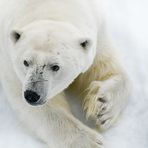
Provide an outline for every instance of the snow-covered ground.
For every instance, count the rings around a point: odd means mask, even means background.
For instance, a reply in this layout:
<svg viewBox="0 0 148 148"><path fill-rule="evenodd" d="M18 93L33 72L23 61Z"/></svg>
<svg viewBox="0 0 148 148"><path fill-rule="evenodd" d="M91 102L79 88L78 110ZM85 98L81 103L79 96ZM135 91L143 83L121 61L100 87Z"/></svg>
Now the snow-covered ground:
<svg viewBox="0 0 148 148"><path fill-rule="evenodd" d="M147 75L148 69L148 40L147 42L148 34L148 0L104 0L105 11L110 32L111 32L115 43L119 49L120 49L133 84L133 93L129 101L128 105L121 118L117 125L104 134L104 136L107 142L107 148L148 148L148 79ZM46 146L39 141L35 139L23 128L21 123L17 119L6 100L1 87L0 88L0 148L46 148Z"/></svg>
<svg viewBox="0 0 148 148"><path fill-rule="evenodd" d="M148 79L147 75L148 71L148 27L147 29L148 23L148 0L106 0L105 4L106 8L107 16L107 20L115 42L121 50L124 57L124 61L127 68L129 72L133 85L133 93L131 97L127 108L125 111L121 120L117 126L109 131L105 135L106 139L108 142L108 147L111 148L148 148Z"/></svg>

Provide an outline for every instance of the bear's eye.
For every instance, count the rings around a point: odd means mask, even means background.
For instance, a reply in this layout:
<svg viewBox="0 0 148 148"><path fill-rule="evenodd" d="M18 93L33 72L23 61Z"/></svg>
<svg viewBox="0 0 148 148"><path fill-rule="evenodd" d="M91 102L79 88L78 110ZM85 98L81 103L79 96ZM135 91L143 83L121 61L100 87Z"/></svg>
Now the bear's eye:
<svg viewBox="0 0 148 148"><path fill-rule="evenodd" d="M15 29L13 32L12 30L11 37L12 41L15 43L17 43L21 37L22 33L22 32L17 30L17 32Z"/></svg>
<svg viewBox="0 0 148 148"><path fill-rule="evenodd" d="M23 62L26 67L29 67L29 64L25 59L24 62Z"/></svg>
<svg viewBox="0 0 148 148"><path fill-rule="evenodd" d="M59 65L53 65L49 68L51 68L51 70L56 72L59 71L60 68Z"/></svg>
<svg viewBox="0 0 148 148"><path fill-rule="evenodd" d="M88 40L86 40L83 42L79 44L84 48L86 48L87 47L89 43Z"/></svg>

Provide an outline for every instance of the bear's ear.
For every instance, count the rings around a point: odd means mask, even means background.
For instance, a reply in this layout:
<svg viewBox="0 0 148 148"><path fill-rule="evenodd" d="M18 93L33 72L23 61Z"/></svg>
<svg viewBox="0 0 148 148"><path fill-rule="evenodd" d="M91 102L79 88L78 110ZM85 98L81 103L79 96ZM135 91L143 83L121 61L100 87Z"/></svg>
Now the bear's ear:
<svg viewBox="0 0 148 148"><path fill-rule="evenodd" d="M90 47L91 41L88 39L84 39L80 41L80 46L84 49L88 49L89 45Z"/></svg>
<svg viewBox="0 0 148 148"><path fill-rule="evenodd" d="M13 30L11 33L11 38L14 43L19 42L17 41L21 38L22 32L17 30Z"/></svg>

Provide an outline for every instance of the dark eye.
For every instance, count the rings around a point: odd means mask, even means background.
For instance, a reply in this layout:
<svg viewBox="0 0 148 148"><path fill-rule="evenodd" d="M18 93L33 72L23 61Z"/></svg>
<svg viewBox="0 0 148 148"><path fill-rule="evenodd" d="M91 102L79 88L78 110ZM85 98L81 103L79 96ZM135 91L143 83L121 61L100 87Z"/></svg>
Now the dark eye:
<svg viewBox="0 0 148 148"><path fill-rule="evenodd" d="M57 72L55 71L59 71L60 67L57 65L53 65L52 67L51 65L51 70Z"/></svg>
<svg viewBox="0 0 148 148"><path fill-rule="evenodd" d="M24 62L23 62L26 67L29 67L29 64L25 59Z"/></svg>

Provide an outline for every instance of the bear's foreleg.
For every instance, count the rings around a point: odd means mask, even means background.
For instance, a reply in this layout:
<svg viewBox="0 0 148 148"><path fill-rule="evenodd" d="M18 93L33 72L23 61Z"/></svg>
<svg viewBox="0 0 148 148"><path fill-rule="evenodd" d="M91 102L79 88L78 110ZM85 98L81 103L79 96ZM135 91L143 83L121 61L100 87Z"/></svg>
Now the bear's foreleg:
<svg viewBox="0 0 148 148"><path fill-rule="evenodd" d="M102 50L96 57L93 64L88 71L78 77L72 86L72 87L75 91L77 88L77 92L81 94L82 103L84 110L86 113L86 117L89 118L89 117L93 118L96 122L97 127L101 130L105 130L109 128L116 120L119 115L123 109L125 107L130 90L128 77L122 65L117 57L118 55L114 55L114 51L109 50Z"/></svg>
<svg viewBox="0 0 148 148"><path fill-rule="evenodd" d="M20 117L23 123L25 123L30 130L40 139L44 141L49 147L50 148L100 148L104 148L104 144L103 143L102 138L99 134L88 127L84 125L73 116L67 108L68 108L65 102L64 103L60 102L63 101L62 95L60 95L56 98L48 102L49 103L39 107L33 107L25 105L23 108L17 109L20 114Z"/></svg>

